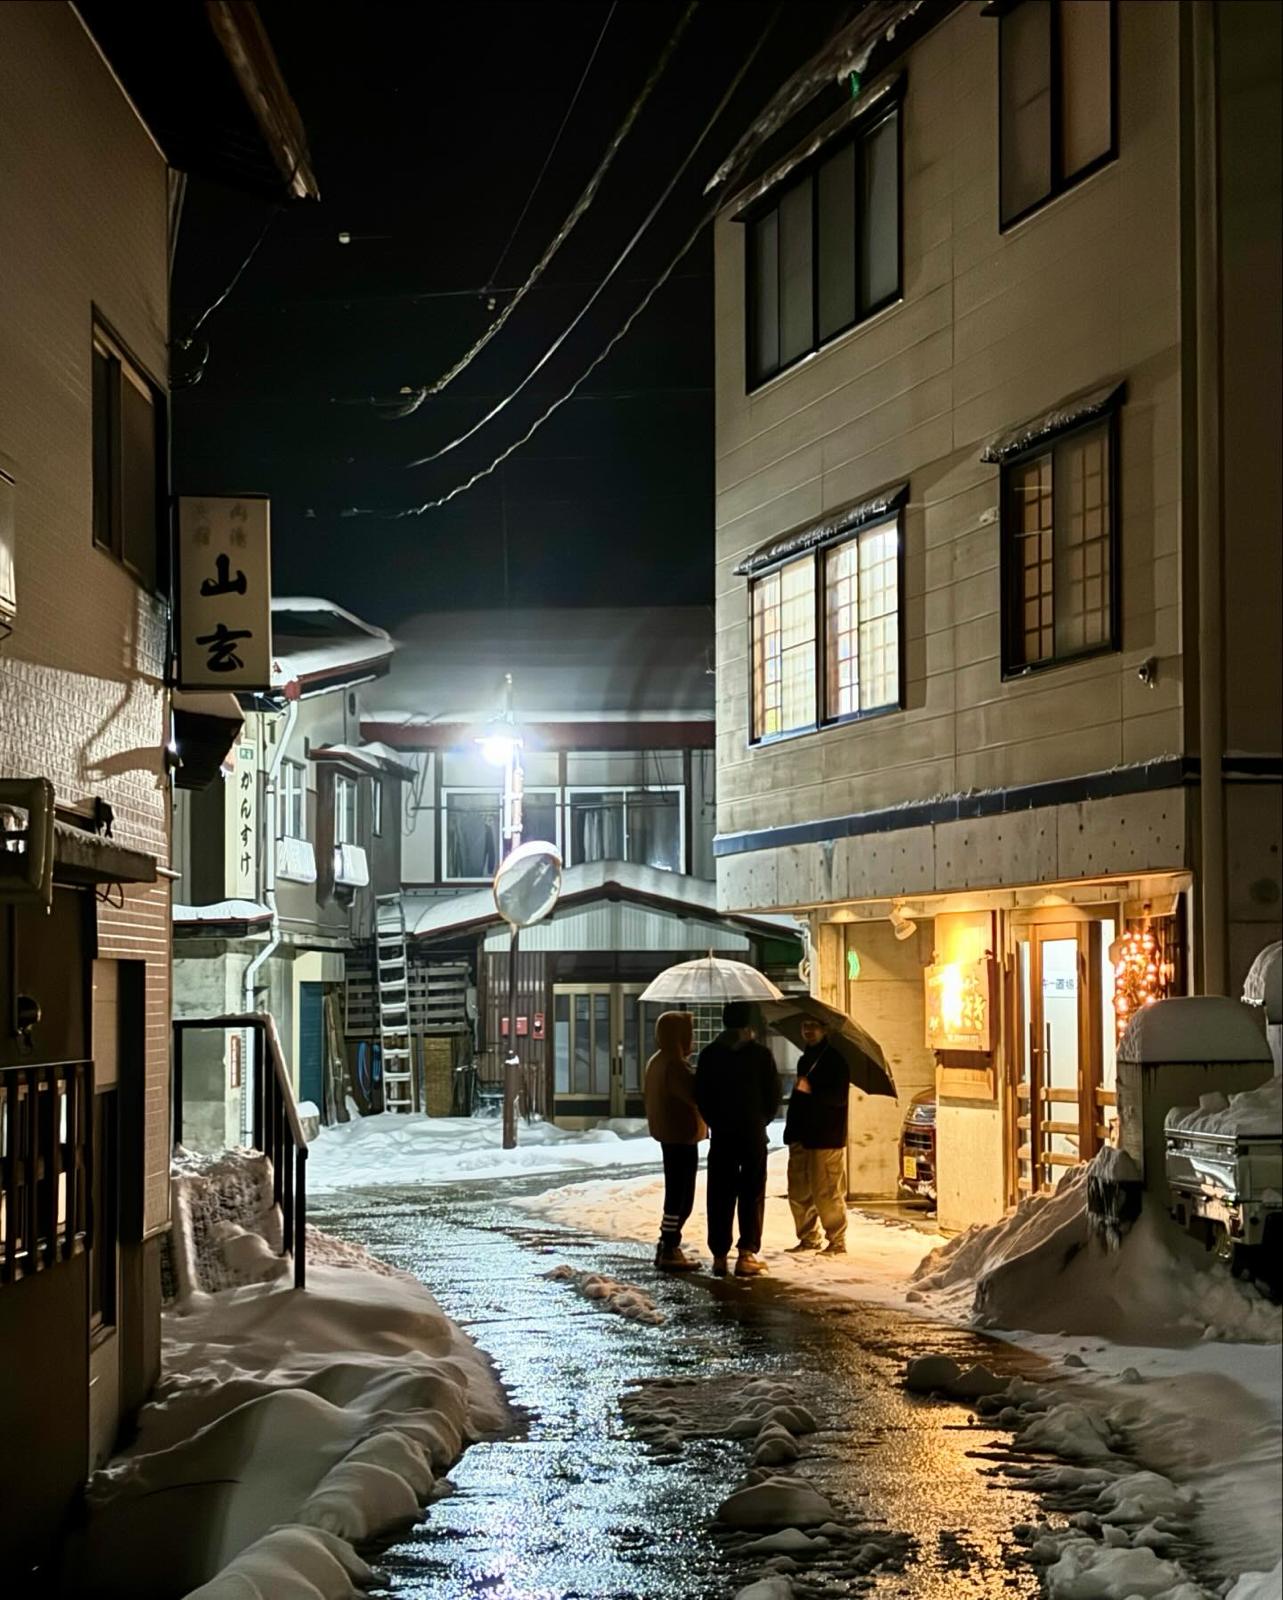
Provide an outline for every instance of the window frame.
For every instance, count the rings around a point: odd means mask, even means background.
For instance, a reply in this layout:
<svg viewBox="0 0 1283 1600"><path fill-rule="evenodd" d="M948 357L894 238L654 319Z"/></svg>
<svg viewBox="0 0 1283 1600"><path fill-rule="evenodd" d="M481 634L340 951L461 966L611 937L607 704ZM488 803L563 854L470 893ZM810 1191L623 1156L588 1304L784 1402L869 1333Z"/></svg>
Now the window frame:
<svg viewBox="0 0 1283 1600"><path fill-rule="evenodd" d="M1000 623L1001 677L1004 682L1018 680L1122 651L1122 560L1119 449L1119 403L1111 403L1108 409L1057 431L1006 457L1000 462L999 513ZM1056 553L1056 528L1054 520L1056 452L1074 438L1103 429L1108 440L1109 547L1110 551L1109 601L1110 609L1108 636L1104 642L1066 654L1054 654L1037 662L1018 662L1014 660L1015 609L1020 597L1014 579L1014 523L1011 478L1014 470L1043 455L1051 455L1053 516L1052 533L1053 573ZM1052 632L1054 649L1056 619L1055 591L1053 586Z"/></svg>
<svg viewBox="0 0 1283 1600"><path fill-rule="evenodd" d="M440 840L440 883L445 884L483 884L491 882L491 876L457 876L450 873L448 821L449 800L452 795L475 794L496 797L500 818L500 831L499 849L502 857L503 845L502 831L503 785L493 786L463 785L441 786L437 816L438 835ZM556 786L540 785L523 789L523 801L530 796L552 796L556 837L552 842L560 849L563 830L562 805L563 791Z"/></svg>
<svg viewBox="0 0 1283 1600"><path fill-rule="evenodd" d="M753 593L756 584L799 560L797 553L785 555L749 575L747 583L748 643L748 743L751 748L765 747L842 726L874 720L906 710L906 578L904 501L901 497L882 515L873 517L830 538L818 540L803 558L814 561L815 650L815 720L806 725L772 734L756 735L757 709L754 702L756 671ZM832 551L888 526L894 526L896 534L897 695L893 701L878 707L831 715L828 705L827 559Z"/></svg>
<svg viewBox="0 0 1283 1600"><path fill-rule="evenodd" d="M905 76L902 72L875 103L735 217L743 225L744 275L743 321L744 329L745 393L754 394L904 299L904 128ZM819 333L820 294L818 175L821 168L847 146L856 147L854 180L858 190L859 153L864 141L893 116L896 123L896 269L894 289L862 311L861 306L861 207L857 196L853 204L855 289L853 319L820 339ZM756 376L755 340L756 275L753 263L752 230L765 216L778 211L786 196L807 181L811 184L811 315L812 339L809 347L763 376ZM779 231L777 226L777 286L779 281Z"/></svg>
<svg viewBox="0 0 1283 1600"><path fill-rule="evenodd" d="M676 793L678 797L678 836L680 865L674 870L679 876L687 873L687 849L686 830L687 788L683 783L635 784L584 785L567 786L564 791L565 825L563 830L559 819L559 833L564 831L566 839L565 855L568 867L587 863L569 859L574 836L573 825L573 799L580 795L621 795L623 806L624 852L622 859L627 863L644 867L647 863L631 862L628 855L629 835L628 812L628 796L632 794L657 793ZM650 868L661 871L670 869Z"/></svg>
<svg viewBox="0 0 1283 1600"><path fill-rule="evenodd" d="M281 782L278 800L277 837L304 840L308 840L307 823L307 766L302 762L286 757L281 762ZM286 773L296 774L298 782L298 814L300 826L298 831L292 831L290 825L291 819L289 812L292 795L286 780Z"/></svg>
<svg viewBox="0 0 1283 1600"><path fill-rule="evenodd" d="M1067 194L1118 158L1119 142L1118 6L1115 0L1081 0L1081 3L1106 3L1109 7L1109 94L1110 140L1107 149L1069 177L1064 176L1062 47L1060 9L1065 0L1048 0L1051 7L1049 58L1049 152L1051 172L1048 193L1007 218L1003 214L1002 184L1005 150L1003 107L1003 19L1027 0L990 0L984 12L997 20L997 132L998 136L997 191L998 232L1003 235Z"/></svg>
<svg viewBox="0 0 1283 1600"><path fill-rule="evenodd" d="M360 785L356 778L346 773L336 771L334 779L334 845L360 845ZM344 820L350 820L350 837L344 837ZM350 795L350 818L345 797Z"/></svg>
<svg viewBox="0 0 1283 1600"><path fill-rule="evenodd" d="M168 394L94 306L92 311L90 349L90 415L91 547L112 559L149 593L165 600L169 595L172 566L169 478L169 431ZM121 399L124 384L133 384L151 403L154 428L155 576L143 573L126 553L122 502L123 466ZM95 361L100 354L107 360L110 379L107 416L100 422L96 400ZM99 426L106 426L109 481L105 486L99 483Z"/></svg>

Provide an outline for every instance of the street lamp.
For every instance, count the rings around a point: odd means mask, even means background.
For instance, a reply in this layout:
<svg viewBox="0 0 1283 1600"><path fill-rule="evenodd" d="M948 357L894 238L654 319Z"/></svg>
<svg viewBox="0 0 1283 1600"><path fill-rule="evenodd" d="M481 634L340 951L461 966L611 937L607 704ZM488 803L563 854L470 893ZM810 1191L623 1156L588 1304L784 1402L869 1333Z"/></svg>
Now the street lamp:
<svg viewBox="0 0 1283 1600"><path fill-rule="evenodd" d="M505 710L497 725L477 741L483 758L490 764L504 768L504 781L501 816L502 844L499 867L522 844L523 822L523 769L521 763L522 742L517 733L512 702L513 681L510 673L505 675ZM518 927L511 925L508 972L508 1040L504 1066L503 1125L502 1144L505 1149L515 1148L517 1143L516 1104L520 1079L520 1061L516 1041Z"/></svg>

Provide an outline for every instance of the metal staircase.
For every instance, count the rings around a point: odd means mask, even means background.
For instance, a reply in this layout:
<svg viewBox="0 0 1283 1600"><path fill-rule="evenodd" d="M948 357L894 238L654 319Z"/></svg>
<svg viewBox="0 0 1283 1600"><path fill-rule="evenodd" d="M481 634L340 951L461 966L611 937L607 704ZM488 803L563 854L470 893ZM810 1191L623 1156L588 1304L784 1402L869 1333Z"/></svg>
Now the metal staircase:
<svg viewBox="0 0 1283 1600"><path fill-rule="evenodd" d="M413 1110L413 1068L409 1010L408 963L403 903L400 892L377 896L375 935L375 983L378 1007L378 1029L381 1055L384 1108L389 1111L408 1112Z"/></svg>

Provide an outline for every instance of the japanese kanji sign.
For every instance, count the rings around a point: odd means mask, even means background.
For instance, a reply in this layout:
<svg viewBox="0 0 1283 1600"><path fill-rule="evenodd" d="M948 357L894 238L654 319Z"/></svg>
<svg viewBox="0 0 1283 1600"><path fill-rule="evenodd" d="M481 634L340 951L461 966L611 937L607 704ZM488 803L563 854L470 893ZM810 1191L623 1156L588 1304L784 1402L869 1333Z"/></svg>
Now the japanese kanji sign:
<svg viewBox="0 0 1283 1600"><path fill-rule="evenodd" d="M179 501L178 565L179 569L178 645L178 684L183 689L265 690L271 687L269 500L258 496L237 497L181 497Z"/></svg>
<svg viewBox="0 0 1283 1600"><path fill-rule="evenodd" d="M225 894L228 899L256 900L258 892L258 753L256 744L248 739L241 739L233 747L231 772L224 785L224 872Z"/></svg>

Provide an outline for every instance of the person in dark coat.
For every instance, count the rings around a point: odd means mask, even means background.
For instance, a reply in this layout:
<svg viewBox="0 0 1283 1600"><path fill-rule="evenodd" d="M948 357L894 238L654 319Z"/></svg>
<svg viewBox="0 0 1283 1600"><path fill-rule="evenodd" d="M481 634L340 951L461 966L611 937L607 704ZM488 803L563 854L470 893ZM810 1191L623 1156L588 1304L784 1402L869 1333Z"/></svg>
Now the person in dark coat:
<svg viewBox="0 0 1283 1600"><path fill-rule="evenodd" d="M707 1165L708 1242L713 1254L713 1273L727 1274L733 1224L738 1207L737 1276L753 1277L768 1270L760 1257L767 1167L767 1128L780 1108L780 1082L771 1053L755 1039L755 1010L746 1002L729 1002L723 1009L724 1031L699 1054L695 1078L696 1102L710 1130L710 1144Z"/></svg>
<svg viewBox="0 0 1283 1600"><path fill-rule="evenodd" d="M708 1133L695 1101L694 1073L689 1059L693 1046L693 1014L671 1011L658 1016L655 1032L656 1050L647 1063L644 1081L644 1100L650 1135L661 1144L665 1180L663 1213L655 1261L656 1266L667 1271L692 1271L699 1265L681 1250L682 1230L693 1209L698 1165L698 1144Z"/></svg>
<svg viewBox="0 0 1283 1600"><path fill-rule="evenodd" d="M798 1237L793 1254L821 1249L821 1225L827 1238L824 1255L845 1254L846 1212L846 1154L848 1135L849 1076L845 1060L829 1042L823 1023L808 1017L801 1024L804 1049L798 1063L797 1080L787 1111L783 1140L788 1148L788 1197Z"/></svg>

